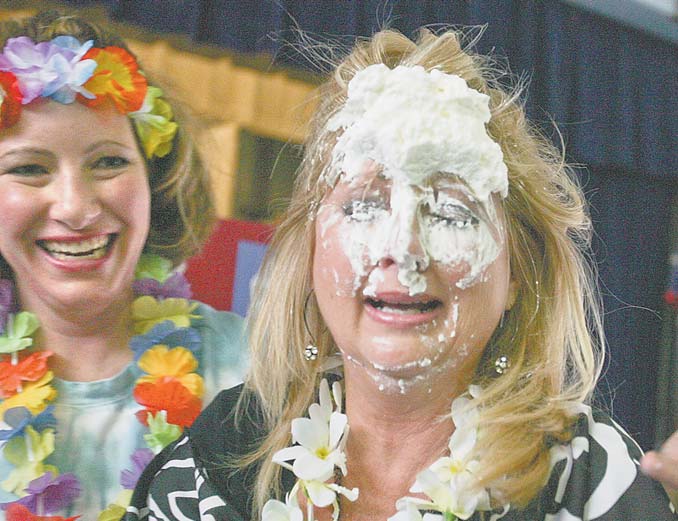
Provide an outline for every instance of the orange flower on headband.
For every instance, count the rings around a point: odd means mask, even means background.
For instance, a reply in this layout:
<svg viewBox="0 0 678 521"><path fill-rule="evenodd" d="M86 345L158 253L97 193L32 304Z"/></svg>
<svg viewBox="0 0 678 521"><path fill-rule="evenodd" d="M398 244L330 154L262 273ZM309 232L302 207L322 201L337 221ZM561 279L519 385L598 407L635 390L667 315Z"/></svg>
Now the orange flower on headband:
<svg viewBox="0 0 678 521"><path fill-rule="evenodd" d="M120 112L124 114L139 110L143 104L147 89L147 80L140 72L134 57L122 48L110 46L103 48L92 48L84 55L83 59L92 59L97 62L97 66L91 78L83 86L97 97L92 101L80 96L79 101L90 106L99 105L105 98L110 98Z"/></svg>
<svg viewBox="0 0 678 521"><path fill-rule="evenodd" d="M22 96L16 76L12 73L7 71L0 71L0 128L7 128L13 125L18 121L21 111Z"/></svg>

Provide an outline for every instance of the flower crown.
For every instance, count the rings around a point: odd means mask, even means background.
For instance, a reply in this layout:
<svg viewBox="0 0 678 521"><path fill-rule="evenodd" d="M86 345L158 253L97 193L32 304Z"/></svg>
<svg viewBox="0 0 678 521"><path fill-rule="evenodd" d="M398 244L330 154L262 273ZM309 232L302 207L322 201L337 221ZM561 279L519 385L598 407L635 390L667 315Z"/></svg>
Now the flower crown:
<svg viewBox="0 0 678 521"><path fill-rule="evenodd" d="M168 103L160 97L164 94L159 88L148 85L146 78L132 55L122 48L113 46L94 48L92 39L82 44L73 36L59 36L49 41L35 43L30 37L9 38L0 57L0 129L14 125L20 117L21 107L40 97L49 98L60 103L69 104L76 100L90 107L97 106L107 99L112 102L120 113L127 114L132 120L147 158L162 157L169 153L178 127Z"/></svg>

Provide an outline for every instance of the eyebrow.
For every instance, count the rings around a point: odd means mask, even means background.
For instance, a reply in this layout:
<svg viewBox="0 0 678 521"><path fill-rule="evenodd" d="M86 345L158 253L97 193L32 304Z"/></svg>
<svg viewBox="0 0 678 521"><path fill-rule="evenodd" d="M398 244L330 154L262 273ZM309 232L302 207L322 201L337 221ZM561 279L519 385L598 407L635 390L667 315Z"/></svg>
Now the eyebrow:
<svg viewBox="0 0 678 521"><path fill-rule="evenodd" d="M112 145L128 149L132 148L132 145L113 140L103 140L94 143L87 147L84 152L89 153L103 146Z"/></svg>
<svg viewBox="0 0 678 521"><path fill-rule="evenodd" d="M53 157L52 153L46 150L39 148L27 146L23 147L13 148L2 154L0 154L0 159L10 158L10 160L12 156L19 156L32 154L33 155L43 156L47 158Z"/></svg>

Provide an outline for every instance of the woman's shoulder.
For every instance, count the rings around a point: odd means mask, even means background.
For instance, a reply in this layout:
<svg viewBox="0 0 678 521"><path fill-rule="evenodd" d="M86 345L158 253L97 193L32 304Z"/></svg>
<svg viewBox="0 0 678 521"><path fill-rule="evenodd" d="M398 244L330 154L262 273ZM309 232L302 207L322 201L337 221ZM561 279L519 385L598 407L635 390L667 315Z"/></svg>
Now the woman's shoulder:
<svg viewBox="0 0 678 521"><path fill-rule="evenodd" d="M242 337L244 329L244 320L241 316L234 313L215 309L209 305L198 301L196 301L198 304L198 312L202 320L195 326L199 329L209 329L223 336L230 337L237 339Z"/></svg>
<svg viewBox="0 0 678 521"><path fill-rule="evenodd" d="M220 389L230 388L242 382L248 365L248 353L244 331L244 321L242 317L233 313L216 310L208 305L200 303L196 311L200 318L196 320L194 326L200 334L202 345L200 357L201 373L205 380L206 400L211 400Z"/></svg>
<svg viewBox="0 0 678 521"><path fill-rule="evenodd" d="M188 430L191 443L197 458L203 468L218 482L222 482L233 473L234 463L247 454L265 435L263 417L257 400L242 384L219 393Z"/></svg>
<svg viewBox="0 0 678 521"><path fill-rule="evenodd" d="M188 519L201 520L228 519L234 521L243 521L245 518L235 511L216 491L209 480L205 480L195 462L193 448L188 436L184 435L157 455L144 472L136 485L132 499L124 517L124 521L139 521L151 519Z"/></svg>
<svg viewBox="0 0 678 521"><path fill-rule="evenodd" d="M553 519L569 519L573 521L584 519L595 519L601 521L621 521L642 519L665 520L676 520L670 509L669 501L661 486L639 471L639 460L643 452L627 432L605 413L580 404L576 411L577 415L570 442L565 444L554 444L550 449L551 473L546 487L538 499L539 510Z"/></svg>
<svg viewBox="0 0 678 521"><path fill-rule="evenodd" d="M236 467L238 460L250 450L253 442L262 435L257 404L255 400L249 401L240 414L239 404L244 391L242 385L220 392L182 437L160 453L145 470L135 490L134 496L126 518L129 521L145 519L151 514L164 519L160 514L179 519L203 519L205 504L210 506L208 519L247 519L250 506L251 484L254 473Z"/></svg>

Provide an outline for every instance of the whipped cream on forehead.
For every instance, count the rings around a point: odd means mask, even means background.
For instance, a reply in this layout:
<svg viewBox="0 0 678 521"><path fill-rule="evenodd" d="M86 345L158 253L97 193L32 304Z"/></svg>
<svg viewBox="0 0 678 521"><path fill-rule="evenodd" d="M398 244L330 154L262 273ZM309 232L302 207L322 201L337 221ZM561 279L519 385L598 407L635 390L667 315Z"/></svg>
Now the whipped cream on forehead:
<svg viewBox="0 0 678 521"><path fill-rule="evenodd" d="M349 179L359 175L367 159L383 165L385 175L415 185L420 185L433 175L441 172L453 174L462 179L480 201L486 201L493 192L506 197L508 189L507 171L500 146L487 135L485 124L490 121L489 97L469 87L461 77L436 70L426 71L422 66L399 66L391 70L383 64L374 64L360 71L349 81L347 102L328 122L327 129L331 131L343 130L334 148L332 166L328 180L332 185L342 171Z"/></svg>

